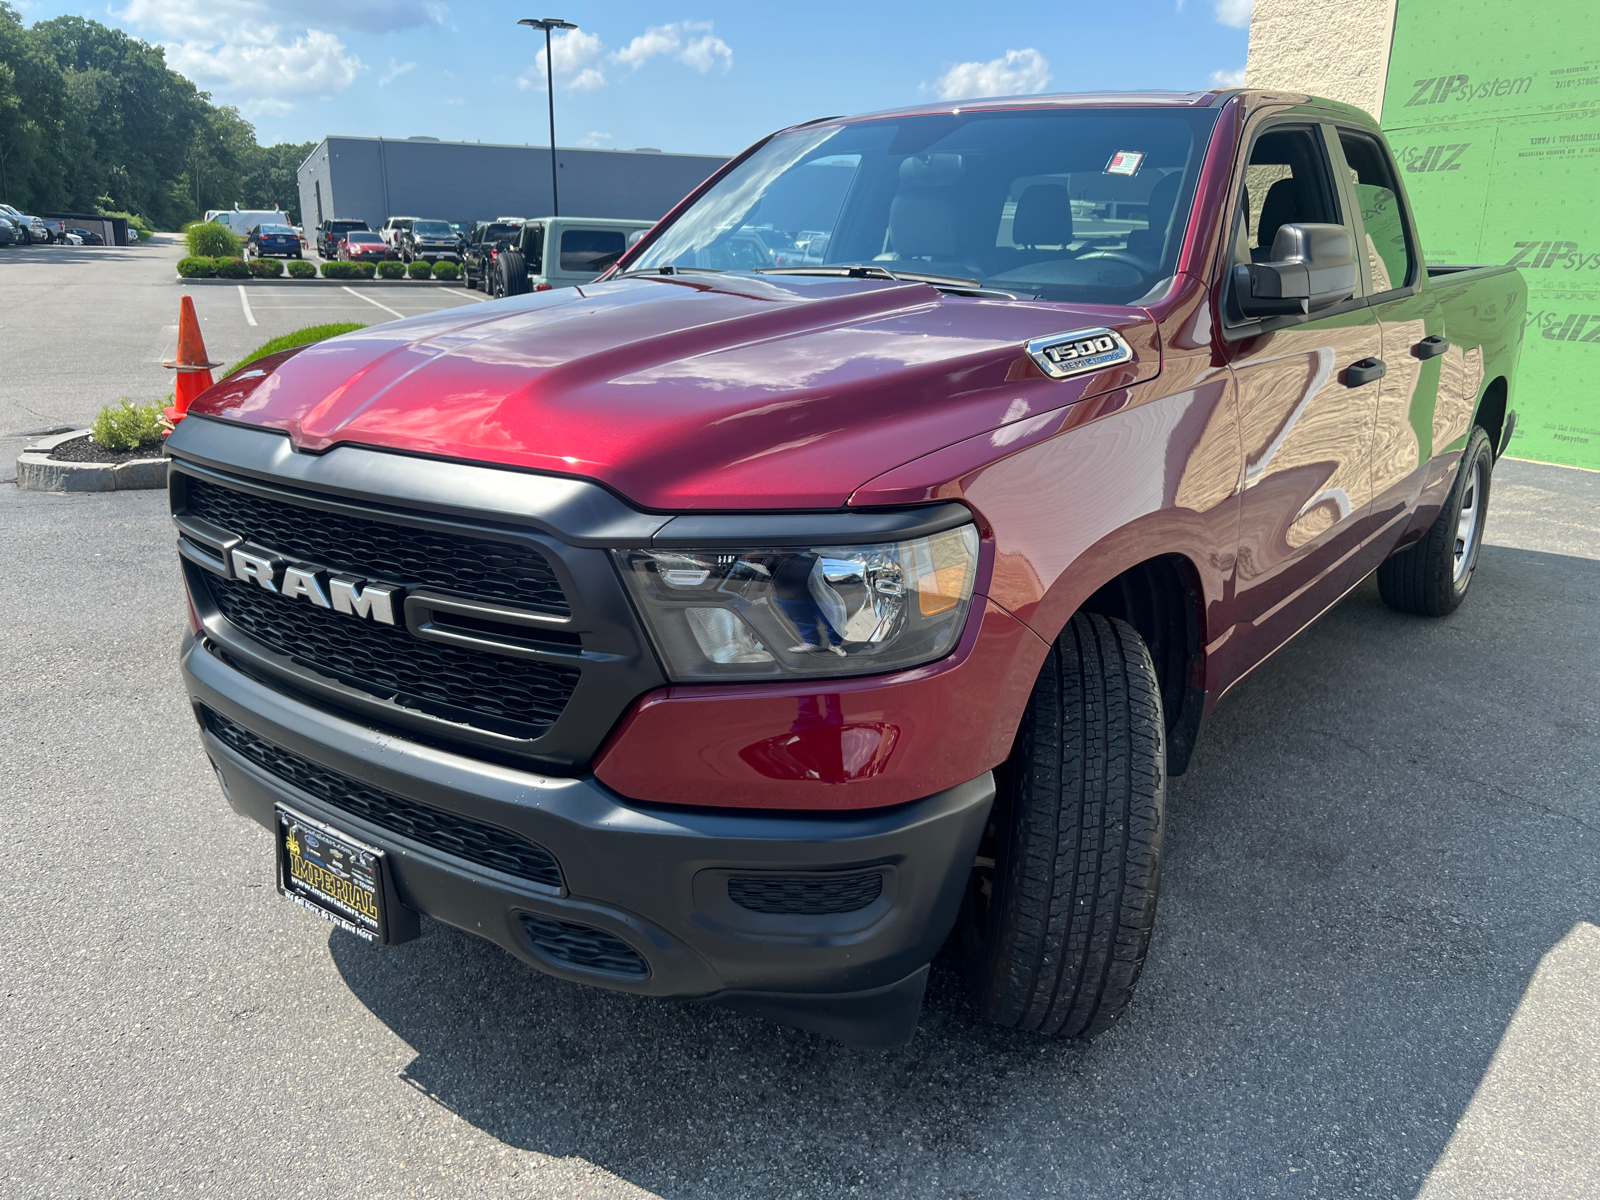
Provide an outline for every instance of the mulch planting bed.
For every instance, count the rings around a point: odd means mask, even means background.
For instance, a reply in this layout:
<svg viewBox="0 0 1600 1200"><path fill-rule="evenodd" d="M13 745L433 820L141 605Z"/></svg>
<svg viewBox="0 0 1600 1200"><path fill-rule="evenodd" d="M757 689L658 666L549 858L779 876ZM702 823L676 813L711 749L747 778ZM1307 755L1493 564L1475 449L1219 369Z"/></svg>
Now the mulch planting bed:
<svg viewBox="0 0 1600 1200"><path fill-rule="evenodd" d="M161 444L132 451L112 451L98 445L91 440L91 435L86 434L81 437L64 441L53 448L48 457L54 460L85 463L116 465L142 459L160 458L164 452Z"/></svg>

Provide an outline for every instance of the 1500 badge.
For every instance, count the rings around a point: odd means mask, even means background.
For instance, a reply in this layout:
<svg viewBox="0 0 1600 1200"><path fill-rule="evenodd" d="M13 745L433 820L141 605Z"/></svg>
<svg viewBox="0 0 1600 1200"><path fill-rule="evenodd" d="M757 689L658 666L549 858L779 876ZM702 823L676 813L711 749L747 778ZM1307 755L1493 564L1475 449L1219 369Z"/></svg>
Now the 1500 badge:
<svg viewBox="0 0 1600 1200"><path fill-rule="evenodd" d="M1039 368L1053 378L1065 378L1131 361L1134 353L1118 333L1106 328L1089 328L1038 338L1027 343L1026 351Z"/></svg>

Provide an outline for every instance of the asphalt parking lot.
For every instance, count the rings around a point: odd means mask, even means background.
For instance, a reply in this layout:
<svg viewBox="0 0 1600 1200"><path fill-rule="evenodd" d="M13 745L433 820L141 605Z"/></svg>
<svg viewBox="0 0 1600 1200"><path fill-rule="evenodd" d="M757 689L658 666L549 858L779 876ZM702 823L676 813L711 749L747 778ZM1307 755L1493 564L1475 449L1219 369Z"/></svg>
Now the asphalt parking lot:
<svg viewBox="0 0 1600 1200"><path fill-rule="evenodd" d="M484 942L435 924L404 947L370 951L274 895L268 834L230 814L200 750L173 661L185 615L163 494L43 495L0 484L0 787L1 843L0 1194L26 1196L836 1197L1574 1197L1600 1195L1600 720L1600 474L1506 461L1497 469L1487 541L1469 601L1436 623L1389 613L1370 581L1248 679L1206 725L1192 769L1173 785L1161 917L1141 989L1129 1019L1092 1045L1056 1044L975 1024L948 969L936 970L919 1035L907 1050L868 1054L732 1013L601 993L544 977ZM0 258L0 296L13 342L0 377L0 433L85 421L108 398L162 394L178 298L171 245ZM213 357L228 359L273 335L318 320L394 318L343 290L250 289L251 327L234 287L193 288ZM400 312L471 302L461 288L371 294ZM0 443L8 473L20 442Z"/></svg>

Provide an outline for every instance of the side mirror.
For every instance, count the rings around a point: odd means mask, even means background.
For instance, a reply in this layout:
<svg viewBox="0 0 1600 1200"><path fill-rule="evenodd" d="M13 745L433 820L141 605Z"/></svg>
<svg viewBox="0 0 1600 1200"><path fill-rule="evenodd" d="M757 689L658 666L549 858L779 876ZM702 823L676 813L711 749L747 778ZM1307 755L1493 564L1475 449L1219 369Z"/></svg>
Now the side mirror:
<svg viewBox="0 0 1600 1200"><path fill-rule="evenodd" d="M1285 314L1310 314L1350 298L1357 288L1357 267L1352 236L1344 226L1306 223L1281 225L1274 239L1271 262L1236 265L1233 269L1233 298L1239 313L1248 318Z"/></svg>

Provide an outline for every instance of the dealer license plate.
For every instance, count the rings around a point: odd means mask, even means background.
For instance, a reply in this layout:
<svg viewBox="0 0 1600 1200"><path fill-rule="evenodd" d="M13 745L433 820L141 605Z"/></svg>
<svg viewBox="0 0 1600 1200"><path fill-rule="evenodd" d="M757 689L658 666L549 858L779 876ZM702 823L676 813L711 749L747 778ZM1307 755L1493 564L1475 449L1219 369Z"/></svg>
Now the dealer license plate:
<svg viewBox="0 0 1600 1200"><path fill-rule="evenodd" d="M368 941L382 944L389 940L384 898L386 865L384 852L280 804L276 809L278 881L278 892L296 903Z"/></svg>

